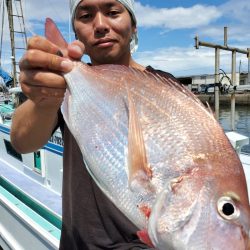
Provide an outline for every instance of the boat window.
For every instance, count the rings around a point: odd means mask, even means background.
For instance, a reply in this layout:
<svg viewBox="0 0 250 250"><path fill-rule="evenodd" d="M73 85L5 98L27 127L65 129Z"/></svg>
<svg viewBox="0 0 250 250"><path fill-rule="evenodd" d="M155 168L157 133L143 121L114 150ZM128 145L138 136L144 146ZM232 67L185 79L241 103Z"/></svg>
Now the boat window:
<svg viewBox="0 0 250 250"><path fill-rule="evenodd" d="M13 147L10 142L11 141L8 141L4 139L5 147L8 154L21 161L23 160L22 157L22 155L17 152Z"/></svg>
<svg viewBox="0 0 250 250"><path fill-rule="evenodd" d="M41 156L40 151L36 151L38 152L34 152L34 163L35 171L39 173L41 173Z"/></svg>

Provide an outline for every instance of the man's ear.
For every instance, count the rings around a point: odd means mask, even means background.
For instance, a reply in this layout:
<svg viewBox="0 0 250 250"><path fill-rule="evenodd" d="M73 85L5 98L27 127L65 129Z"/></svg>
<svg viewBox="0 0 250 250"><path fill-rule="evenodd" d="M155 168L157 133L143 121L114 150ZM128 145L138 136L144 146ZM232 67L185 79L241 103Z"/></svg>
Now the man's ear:
<svg viewBox="0 0 250 250"><path fill-rule="evenodd" d="M133 25L132 29L134 34L135 33L137 32L137 26Z"/></svg>

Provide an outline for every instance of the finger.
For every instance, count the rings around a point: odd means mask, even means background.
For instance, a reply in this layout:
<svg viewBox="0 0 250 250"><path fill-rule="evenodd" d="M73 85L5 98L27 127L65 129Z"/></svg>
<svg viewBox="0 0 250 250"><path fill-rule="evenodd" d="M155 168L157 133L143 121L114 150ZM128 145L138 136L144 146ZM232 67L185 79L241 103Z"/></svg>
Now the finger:
<svg viewBox="0 0 250 250"><path fill-rule="evenodd" d="M36 86L25 83L21 83L21 87L24 94L30 99L36 102L44 98L50 99L54 99L57 101L63 98L66 89L43 87L45 86Z"/></svg>
<svg viewBox="0 0 250 250"><path fill-rule="evenodd" d="M83 43L78 40L73 41L71 44L68 45L68 56L73 59L76 60L80 60L83 55L85 52L85 47Z"/></svg>
<svg viewBox="0 0 250 250"><path fill-rule="evenodd" d="M68 54L66 49L60 48L56 45L51 42L45 38L40 36L33 36L35 37L31 37L28 41L27 48L28 50L33 49L40 50L51 54L55 54L60 55L66 57L67 57L67 53ZM61 55L60 53L61 51Z"/></svg>
<svg viewBox="0 0 250 250"><path fill-rule="evenodd" d="M45 71L37 70L26 70L25 72L23 71L20 72L20 76L19 78L20 82L29 83L29 85L40 86L42 86L52 88L61 88L65 89L66 88L66 84L65 80L63 76L54 72Z"/></svg>
<svg viewBox="0 0 250 250"><path fill-rule="evenodd" d="M44 52L45 51L31 49L27 51L21 59L19 65L20 69L22 70L39 68L40 69L45 69L55 71L66 72L70 71L73 67L73 63L68 59L55 55Z"/></svg>

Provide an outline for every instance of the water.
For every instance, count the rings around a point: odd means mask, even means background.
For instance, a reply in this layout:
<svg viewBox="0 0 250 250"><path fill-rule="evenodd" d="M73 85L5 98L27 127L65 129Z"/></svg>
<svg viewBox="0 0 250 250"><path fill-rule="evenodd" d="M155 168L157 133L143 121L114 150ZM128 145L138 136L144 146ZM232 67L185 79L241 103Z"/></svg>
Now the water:
<svg viewBox="0 0 250 250"><path fill-rule="evenodd" d="M235 131L243 135L250 137L250 105L245 105L247 106L236 106L235 119ZM230 105L228 106L221 106L220 109L220 116L219 121L223 128L226 132L231 131L231 110ZM247 146L242 147L242 151L250 154L250 145L245 145Z"/></svg>

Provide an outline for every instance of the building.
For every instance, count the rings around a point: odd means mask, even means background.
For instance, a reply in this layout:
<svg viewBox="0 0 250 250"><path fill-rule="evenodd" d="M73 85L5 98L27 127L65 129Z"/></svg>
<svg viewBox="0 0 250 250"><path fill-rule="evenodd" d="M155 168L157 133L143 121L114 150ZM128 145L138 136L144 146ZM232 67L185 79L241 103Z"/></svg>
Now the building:
<svg viewBox="0 0 250 250"><path fill-rule="evenodd" d="M215 80L215 75L213 74L205 74L201 75L195 75L191 76L179 77L178 78L181 83L186 86L194 92L197 93L210 93L214 92ZM236 73L236 80L235 84L237 87L235 88L243 91L248 90L250 91L250 84L248 81L248 73L243 72L241 73ZM231 78L231 73L220 72L219 82L219 86L222 92L227 92L231 89L233 89Z"/></svg>

